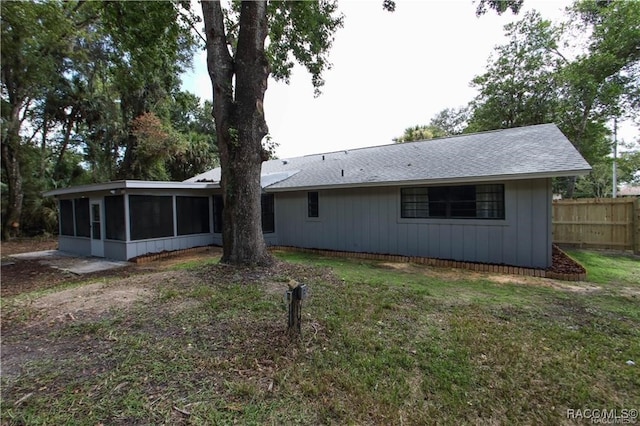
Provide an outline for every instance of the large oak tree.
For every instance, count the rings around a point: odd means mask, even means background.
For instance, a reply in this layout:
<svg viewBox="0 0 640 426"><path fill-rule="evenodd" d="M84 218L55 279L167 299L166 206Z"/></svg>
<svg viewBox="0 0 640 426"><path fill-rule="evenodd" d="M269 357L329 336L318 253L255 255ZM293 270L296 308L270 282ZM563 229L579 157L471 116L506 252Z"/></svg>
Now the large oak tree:
<svg viewBox="0 0 640 426"><path fill-rule="evenodd" d="M268 132L263 103L269 75L286 82L296 61L309 70L317 95L323 83L322 72L330 67L327 57L336 30L342 26L342 17L337 11L337 2L333 0L321 0L297 2L275 1L252 1L232 2L228 9L223 8L220 1L205 1L202 5L206 36L207 64L213 88L213 114L216 124L217 140L222 172L221 181L224 202L223 219L223 262L238 264L268 264L272 260L266 249L261 227L260 197L261 193L260 179L261 163L269 157L261 142ZM523 0L479 0L476 12L479 16L491 8L501 14L508 9L517 14ZM396 10L394 0L383 0L381 6L388 11Z"/></svg>
<svg viewBox="0 0 640 426"><path fill-rule="evenodd" d="M206 35L207 65L213 88L213 108L222 173L221 182L223 193L223 262L238 264L270 264L271 257L266 249L261 227L261 190L260 179L262 162L269 158L269 153L261 144L268 132L263 103L269 75L287 81L296 60L311 73L314 86L318 91L323 82L320 74L330 66L327 58L335 30L342 25L342 17L338 14L335 1L321 1L283 2L249 1L234 3L225 11L219 1L202 1L202 7Z"/></svg>

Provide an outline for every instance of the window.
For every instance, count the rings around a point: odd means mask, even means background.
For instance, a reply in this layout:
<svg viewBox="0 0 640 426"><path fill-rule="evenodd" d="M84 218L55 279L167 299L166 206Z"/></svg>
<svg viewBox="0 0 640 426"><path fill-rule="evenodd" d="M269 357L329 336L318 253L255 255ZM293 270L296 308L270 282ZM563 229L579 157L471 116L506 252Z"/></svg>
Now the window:
<svg viewBox="0 0 640 426"><path fill-rule="evenodd" d="M60 210L60 235L75 236L74 225L73 200L60 200L59 206Z"/></svg>
<svg viewBox="0 0 640 426"><path fill-rule="evenodd" d="M318 218L319 216L319 199L318 192L308 192L308 217L311 218Z"/></svg>
<svg viewBox="0 0 640 426"><path fill-rule="evenodd" d="M218 234L222 233L223 225L223 199L222 195L214 195L213 198L214 220L214 233Z"/></svg>
<svg viewBox="0 0 640 426"><path fill-rule="evenodd" d="M504 184L489 184L487 185L473 185L405 188L401 189L401 218L459 218L504 219L505 215L504 206Z"/></svg>
<svg viewBox="0 0 640 426"><path fill-rule="evenodd" d="M275 232L275 223L274 200L274 194L262 194L261 199L262 221L262 229L263 233L271 233Z"/></svg>
<svg viewBox="0 0 640 426"><path fill-rule="evenodd" d="M91 224L92 228L92 238L95 240L102 240L101 233L101 221L100 204L96 203L91 205L92 220Z"/></svg>
<svg viewBox="0 0 640 426"><path fill-rule="evenodd" d="M209 233L210 229L209 220L209 198L205 197L194 197L178 196L176 200L177 226L177 231L178 235L183 235L203 233Z"/></svg>
<svg viewBox="0 0 640 426"><path fill-rule="evenodd" d="M105 239L124 241L126 240L125 227L125 220L124 197L123 195L117 195L113 196L106 196L104 205L105 211Z"/></svg>
<svg viewBox="0 0 640 426"><path fill-rule="evenodd" d="M403 188L401 191L401 218L425 218L429 217L428 188Z"/></svg>
<svg viewBox="0 0 640 426"><path fill-rule="evenodd" d="M91 235L91 229L89 203L89 199L85 198L77 198L79 199L68 200L60 200L60 234L70 236L85 237L89 238Z"/></svg>
<svg viewBox="0 0 640 426"><path fill-rule="evenodd" d="M480 185L476 186L476 213L478 218L503 219L505 218L504 196L504 185L500 184L493 184L489 185Z"/></svg>
<svg viewBox="0 0 640 426"><path fill-rule="evenodd" d="M91 235L90 213L89 206L89 198L81 198L79 199L75 199L74 202L75 224L76 236L81 237L90 237Z"/></svg>
<svg viewBox="0 0 640 426"><path fill-rule="evenodd" d="M166 196L129 195L129 204L131 240L137 240L154 238L169 237L174 235L173 226L173 196Z"/></svg>

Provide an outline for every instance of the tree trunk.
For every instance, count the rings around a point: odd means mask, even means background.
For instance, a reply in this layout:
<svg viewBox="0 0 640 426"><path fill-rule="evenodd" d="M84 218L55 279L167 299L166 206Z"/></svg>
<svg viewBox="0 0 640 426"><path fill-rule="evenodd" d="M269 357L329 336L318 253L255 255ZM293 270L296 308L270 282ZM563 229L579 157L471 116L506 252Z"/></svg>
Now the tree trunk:
<svg viewBox="0 0 640 426"><path fill-rule="evenodd" d="M53 176L55 180L60 180L65 177L61 171L62 166L65 154L69 144L72 130L76 120L77 112L75 107L73 107L71 112L67 118L65 125L65 131L63 140L57 160L53 170Z"/></svg>
<svg viewBox="0 0 640 426"><path fill-rule="evenodd" d="M236 56L232 57L228 49L222 9L218 1L203 1L202 6L207 42L207 65L213 88L213 115L216 123L217 141L222 171L221 182L224 203L223 218L223 262L235 264L269 264L273 260L266 248L261 225L261 188L260 184L261 164L268 156L260 144L268 131L263 110L263 100L267 85L267 79L270 71L264 49L264 44L267 33L266 1L244 1L241 6L239 33ZM235 91L232 83L235 75Z"/></svg>
<svg viewBox="0 0 640 426"><path fill-rule="evenodd" d="M3 223L1 238L5 241L17 235L20 227L20 221L24 196L22 185L22 179L17 149L16 148L19 143L19 135L7 135L7 141L2 144L2 164L5 170L7 178L8 194L8 201L6 207L5 217Z"/></svg>
<svg viewBox="0 0 640 426"><path fill-rule="evenodd" d="M45 114L43 115L42 136L40 148L40 162L39 179L44 180L46 176L47 156L47 146L48 126L48 122L47 115Z"/></svg>

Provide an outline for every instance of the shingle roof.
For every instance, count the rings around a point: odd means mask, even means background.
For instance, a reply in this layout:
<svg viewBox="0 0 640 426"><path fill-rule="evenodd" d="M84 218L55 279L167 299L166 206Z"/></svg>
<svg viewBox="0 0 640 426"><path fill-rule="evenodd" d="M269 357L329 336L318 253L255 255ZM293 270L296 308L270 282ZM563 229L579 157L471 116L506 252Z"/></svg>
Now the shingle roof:
<svg viewBox="0 0 640 426"><path fill-rule="evenodd" d="M618 195L621 196L640 196L640 186L626 185L621 185L620 189L618 191Z"/></svg>
<svg viewBox="0 0 640 426"><path fill-rule="evenodd" d="M283 190L340 187L375 186L409 183L432 183L518 179L538 177L573 176L587 173L591 168L571 143L554 124L539 125L477 133L437 139L348 150L265 162L262 167L262 183L266 190ZM217 168L187 180L188 182L207 181L219 182L221 169Z"/></svg>

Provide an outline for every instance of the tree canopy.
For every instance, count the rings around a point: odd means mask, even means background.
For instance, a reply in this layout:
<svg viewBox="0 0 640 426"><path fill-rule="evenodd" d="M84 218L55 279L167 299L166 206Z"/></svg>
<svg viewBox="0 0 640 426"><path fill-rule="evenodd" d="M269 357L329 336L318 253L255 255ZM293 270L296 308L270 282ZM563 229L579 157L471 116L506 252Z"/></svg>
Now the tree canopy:
<svg viewBox="0 0 640 426"><path fill-rule="evenodd" d="M189 66L196 44L180 4L173 2L123 2L45 1L41 2L3 2L1 20L2 152L2 237L6 239L24 230L28 232L55 231L55 221L48 220L56 209L51 200L42 200L40 193L48 189L83 183L108 181L116 178L182 180L216 165L215 135L213 122L200 98L180 92L180 76ZM155 152L149 134L164 135L162 151Z"/></svg>
<svg viewBox="0 0 640 426"><path fill-rule="evenodd" d="M610 154L612 150L611 130L614 119L632 119L640 116L640 38L640 3L623 1L598 2L590 1L578 1L567 12L567 21L555 26L535 11L525 14L520 21L504 26L508 42L497 47L488 61L486 72L475 77L471 82L479 94L470 102L466 113L461 116L462 132L474 132L555 122L574 145L594 168L594 172L584 179L576 196L600 196L611 193L612 179ZM555 189L566 196L573 197L576 179L563 179L555 182ZM444 110L429 124L438 126L439 117L448 116L448 110ZM630 174L623 174L623 178L630 178Z"/></svg>

